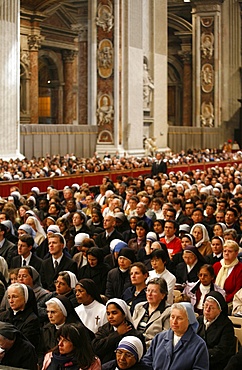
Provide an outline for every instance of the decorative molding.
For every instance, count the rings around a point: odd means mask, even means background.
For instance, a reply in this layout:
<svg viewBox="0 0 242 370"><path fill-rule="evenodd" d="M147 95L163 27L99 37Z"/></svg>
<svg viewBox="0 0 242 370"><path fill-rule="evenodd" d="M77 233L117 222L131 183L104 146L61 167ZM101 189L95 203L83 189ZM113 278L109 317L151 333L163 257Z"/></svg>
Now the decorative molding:
<svg viewBox="0 0 242 370"><path fill-rule="evenodd" d="M76 57L77 53L76 51L72 50L66 50L66 49L62 51L62 55L63 61L68 62L73 62L75 57Z"/></svg>
<svg viewBox="0 0 242 370"><path fill-rule="evenodd" d="M29 49L32 51L38 51L40 49L42 40L43 40L43 37L39 35L29 35L28 37L28 41Z"/></svg>
<svg viewBox="0 0 242 370"><path fill-rule="evenodd" d="M78 41L87 41L88 37L88 26L86 25L84 25L80 23L78 24L74 24L71 26L72 30L73 30L78 33Z"/></svg>

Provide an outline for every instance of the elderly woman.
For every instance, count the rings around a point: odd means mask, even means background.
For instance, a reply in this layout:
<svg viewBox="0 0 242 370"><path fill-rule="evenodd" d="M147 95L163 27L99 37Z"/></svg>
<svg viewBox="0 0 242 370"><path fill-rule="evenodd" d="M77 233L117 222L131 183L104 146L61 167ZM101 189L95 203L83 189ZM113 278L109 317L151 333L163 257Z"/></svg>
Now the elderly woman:
<svg viewBox="0 0 242 370"><path fill-rule="evenodd" d="M169 320L170 314L170 306L166 302L168 291L167 285L166 281L162 278L156 278L149 281L147 285L146 295L147 301L146 303L142 302L137 304L134 311L133 316L134 327L145 336L146 345L147 349L150 345L151 341L157 333L170 328Z"/></svg>
<svg viewBox="0 0 242 370"><path fill-rule="evenodd" d="M77 301L80 305L74 309L85 326L94 333L96 333L100 326L101 326L107 322L105 305L104 305L99 292L94 281L90 279L85 278L76 283L75 292Z"/></svg>
<svg viewBox="0 0 242 370"><path fill-rule="evenodd" d="M60 369L79 370L83 369L88 370L101 370L101 364L99 359L95 355L92 348L85 331L85 327L73 324L62 325L59 329L57 334L58 338L58 343L56 347L50 352L46 354L43 365L42 370L56 370Z"/></svg>
<svg viewBox="0 0 242 370"><path fill-rule="evenodd" d="M208 294L213 291L217 291L221 293L225 298L225 291L217 285L213 283L215 275L213 267L211 265L205 264L200 269L198 273L198 278L199 278L198 282L188 283L187 284L183 292L186 296L190 297L191 302L194 307L194 311L200 315L202 314L204 301L207 295Z"/></svg>
<svg viewBox="0 0 242 370"><path fill-rule="evenodd" d="M201 266L205 264L206 262L202 255L200 254L198 249L195 247L190 245L185 247L183 253L183 262L179 263L176 268L176 274L177 283L182 284L184 284L188 282L197 282L198 278L197 279L197 275Z"/></svg>
<svg viewBox="0 0 242 370"><path fill-rule="evenodd" d="M95 339L92 341L94 350L101 360L102 364L115 359L115 354L114 352L120 340L124 337L128 335L133 335L140 338L145 348L144 338L142 334L140 333L134 328L133 323L129 309L126 303L122 299L114 298L109 300L106 304L106 310L108 323L107 323L100 327L95 335Z"/></svg>
<svg viewBox="0 0 242 370"><path fill-rule="evenodd" d="M194 236L196 245L195 243L196 248L198 248L199 252L204 256L209 254L212 253L211 244L209 238L208 232L206 228L203 224L197 223L191 229L190 233Z"/></svg>
<svg viewBox="0 0 242 370"><path fill-rule="evenodd" d="M74 308L78 305L75 295L74 291L77 281L76 275L73 272L69 271L60 271L57 278L55 281L55 291L50 293L44 297L41 301L38 302L38 310L41 321L43 322L47 321L47 316L45 303L50 299L55 296L60 295L64 296L69 299L69 300Z"/></svg>
<svg viewBox="0 0 242 370"><path fill-rule="evenodd" d="M47 313L49 322L43 327L42 350L41 352L44 354L51 349L57 345L57 332L60 327L66 323L77 323L81 325L81 322L73 307L67 297L62 296L58 295L52 298L45 303L47 308Z"/></svg>
<svg viewBox="0 0 242 370"><path fill-rule="evenodd" d="M242 286L242 265L237 258L239 250L239 246L235 241L231 240L227 240L223 247L223 259L219 262L218 262L213 265L216 277L215 283L223 289L225 290L226 294L226 303L232 302L233 298L235 294Z"/></svg>
<svg viewBox="0 0 242 370"><path fill-rule="evenodd" d="M213 291L208 294L204 303L203 315L198 318L199 326L197 333L206 343L209 355L210 370L223 370L229 360L235 353L235 344L236 344L233 325L231 321L228 317L228 307L222 295L218 292Z"/></svg>
<svg viewBox="0 0 242 370"><path fill-rule="evenodd" d="M195 316L192 305L188 302L174 303L171 308L170 323L170 329L161 333L156 335L154 339L152 340L151 345L147 352L143 358L144 363L152 370L168 369L171 370L192 370L196 369L203 370L208 370L209 368L208 352L205 343L196 333L198 327L198 323Z"/></svg>
<svg viewBox="0 0 242 370"><path fill-rule="evenodd" d="M143 345L140 339L134 336L125 336L119 343L117 348L115 352L116 354L116 359L104 364L102 367L102 370L117 370L115 369L124 370L128 369L133 370L148 370L148 368L141 359L143 355Z"/></svg>
<svg viewBox="0 0 242 370"><path fill-rule="evenodd" d="M29 287L23 284L18 283L14 283L7 288L8 295L9 309L5 311L0 314L0 321L8 322L16 326L17 329L22 332L27 339L37 348L39 343L40 327L38 316L37 306L35 296L33 290Z"/></svg>

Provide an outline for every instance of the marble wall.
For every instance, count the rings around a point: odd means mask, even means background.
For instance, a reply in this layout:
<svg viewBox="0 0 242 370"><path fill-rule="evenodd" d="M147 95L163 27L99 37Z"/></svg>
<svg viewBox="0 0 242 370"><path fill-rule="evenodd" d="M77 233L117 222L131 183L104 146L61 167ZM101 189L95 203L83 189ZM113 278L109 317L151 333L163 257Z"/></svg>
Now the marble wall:
<svg viewBox="0 0 242 370"><path fill-rule="evenodd" d="M0 148L0 157L6 159L19 157L19 88L20 90L19 82L20 78L19 67L19 0L4 0L0 2L0 43L1 47L0 60L0 110L1 140L2 144Z"/></svg>

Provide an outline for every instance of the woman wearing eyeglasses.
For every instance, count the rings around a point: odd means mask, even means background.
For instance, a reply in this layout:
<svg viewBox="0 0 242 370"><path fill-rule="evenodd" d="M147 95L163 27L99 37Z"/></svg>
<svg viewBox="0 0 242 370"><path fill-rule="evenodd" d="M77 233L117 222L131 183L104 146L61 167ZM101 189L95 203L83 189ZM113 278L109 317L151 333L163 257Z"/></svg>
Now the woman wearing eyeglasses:
<svg viewBox="0 0 242 370"><path fill-rule="evenodd" d="M225 291L215 284L213 282L215 276L214 271L212 266L208 264L204 264L200 269L198 273L198 281L194 283L188 283L182 293L190 297L191 302L194 307L194 311L200 315L203 313L203 306L206 295L213 291L217 291L221 293L225 298Z"/></svg>
<svg viewBox="0 0 242 370"><path fill-rule="evenodd" d="M106 363L102 366L102 370L113 370L117 369L124 370L128 369L133 370L148 370L149 368L145 365L141 359L143 354L143 345L140 339L134 336L127 336L122 339L119 343L117 348L115 352L116 354L116 359Z"/></svg>
<svg viewBox="0 0 242 370"><path fill-rule="evenodd" d="M166 301L168 293L167 282L162 278L156 278L149 281L147 285L146 296L146 303L142 302L137 304L134 311L133 316L134 325L136 329L144 335L147 349L150 345L151 341L155 336L156 334L161 332L170 328L169 320L170 316L170 305Z"/></svg>

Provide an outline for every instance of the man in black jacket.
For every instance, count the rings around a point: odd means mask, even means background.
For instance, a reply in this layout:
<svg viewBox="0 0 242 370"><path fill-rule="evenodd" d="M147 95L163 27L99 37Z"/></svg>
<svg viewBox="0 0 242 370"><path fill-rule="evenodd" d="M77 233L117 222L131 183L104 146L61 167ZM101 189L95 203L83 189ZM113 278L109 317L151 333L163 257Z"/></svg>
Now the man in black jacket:
<svg viewBox="0 0 242 370"><path fill-rule="evenodd" d="M159 173L166 174L167 172L167 165L162 154L158 152L157 154L156 152L156 161L152 164L151 175L153 177L159 174Z"/></svg>
<svg viewBox="0 0 242 370"><path fill-rule="evenodd" d="M43 287L51 291L55 291L55 286L54 282L57 278L60 271L70 271L77 275L77 265L75 261L63 254L63 250L65 243L64 237L60 233L56 233L51 235L48 239L49 252L52 256L43 261L43 262L40 274Z"/></svg>
<svg viewBox="0 0 242 370"><path fill-rule="evenodd" d="M17 268L30 265L36 269L36 271L40 271L42 266L42 260L38 257L32 253L34 243L34 239L29 235L28 234L24 234L19 237L18 246L18 256L13 257L11 263L11 268Z"/></svg>

